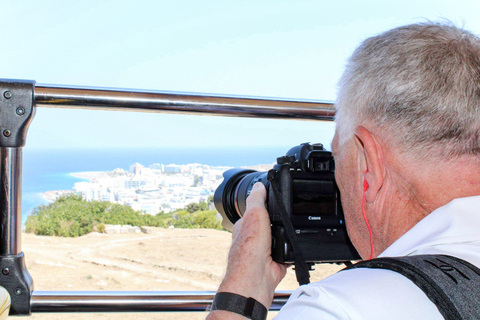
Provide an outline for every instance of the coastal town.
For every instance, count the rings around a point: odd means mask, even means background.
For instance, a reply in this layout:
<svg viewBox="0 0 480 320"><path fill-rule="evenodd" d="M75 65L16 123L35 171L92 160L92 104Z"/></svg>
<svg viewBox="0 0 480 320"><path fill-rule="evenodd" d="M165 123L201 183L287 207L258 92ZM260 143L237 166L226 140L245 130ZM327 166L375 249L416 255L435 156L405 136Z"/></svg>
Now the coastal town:
<svg viewBox="0 0 480 320"><path fill-rule="evenodd" d="M73 193L80 195L87 201L107 201L123 205L127 205L134 209L148 214L167 213L186 207L189 203L197 203L201 201L207 201L211 198L223 179L223 172L231 168L222 166L211 166L198 163L182 165L171 164L167 165L159 164L153 164L147 167L135 162L130 166L128 171L120 168L108 172L102 171L70 173L75 177L86 181L76 182L71 190L62 190L48 191L44 193L44 198L52 203L61 195ZM272 165L259 165L247 168L262 171L271 169Z"/></svg>
<svg viewBox="0 0 480 320"><path fill-rule="evenodd" d="M75 183L73 192L82 196L85 200L90 201L94 200L111 202L130 206L135 210L142 211L148 214L167 213L182 208L191 203L203 201L207 201L211 197L223 178L222 174L229 167L216 167L199 164L175 165L152 164L148 168L136 162L130 166L129 170L119 169L109 172L88 172L71 174L76 177L89 180Z"/></svg>

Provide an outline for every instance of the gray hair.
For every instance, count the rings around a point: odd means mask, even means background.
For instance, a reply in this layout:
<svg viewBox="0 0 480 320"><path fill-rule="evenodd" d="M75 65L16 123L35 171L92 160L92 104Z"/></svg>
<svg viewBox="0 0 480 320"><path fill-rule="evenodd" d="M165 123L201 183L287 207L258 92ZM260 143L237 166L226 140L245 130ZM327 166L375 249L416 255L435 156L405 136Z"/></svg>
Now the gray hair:
<svg viewBox="0 0 480 320"><path fill-rule="evenodd" d="M420 160L432 156L439 159L465 155L480 155L480 39L469 32L456 27L449 23L437 23L429 22L400 27L366 40L357 48L347 63L346 69L339 83L336 118L340 144L352 137L356 126L369 124L370 128L380 130L382 137Z"/></svg>

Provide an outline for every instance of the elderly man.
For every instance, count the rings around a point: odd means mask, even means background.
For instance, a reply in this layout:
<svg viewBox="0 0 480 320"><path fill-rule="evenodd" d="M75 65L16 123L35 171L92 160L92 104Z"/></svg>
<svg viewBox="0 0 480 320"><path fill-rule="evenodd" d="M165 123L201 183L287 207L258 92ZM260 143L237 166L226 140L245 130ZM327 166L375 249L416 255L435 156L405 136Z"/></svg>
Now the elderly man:
<svg viewBox="0 0 480 320"><path fill-rule="evenodd" d="M428 254L445 254L461 258L480 267L480 39L447 23L423 23L397 28L366 40L354 52L340 81L337 108L337 127L332 147L336 163L336 178L341 194L349 236L363 259ZM302 286L296 290L276 319L443 319L438 309L420 289L405 277L395 272L377 269L354 269L338 273L320 282ZM227 273L217 292L228 292L251 298L268 307L272 301L274 290L285 274L285 266L273 262L270 255L270 223L264 204L266 193L262 185L257 184L248 200L247 213L235 226ZM243 316L224 310L211 311L208 319L245 319Z"/></svg>

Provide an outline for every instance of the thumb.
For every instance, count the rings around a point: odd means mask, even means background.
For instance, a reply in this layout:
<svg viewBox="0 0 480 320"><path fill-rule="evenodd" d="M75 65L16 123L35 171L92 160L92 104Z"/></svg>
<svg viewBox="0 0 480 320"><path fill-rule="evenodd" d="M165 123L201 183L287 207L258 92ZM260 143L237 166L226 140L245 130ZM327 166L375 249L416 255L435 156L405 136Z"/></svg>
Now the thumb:
<svg viewBox="0 0 480 320"><path fill-rule="evenodd" d="M246 202L246 212L248 212L254 207L261 207L265 208L266 195L266 191L265 187L262 183L258 182L254 184L254 185L249 196L247 197Z"/></svg>

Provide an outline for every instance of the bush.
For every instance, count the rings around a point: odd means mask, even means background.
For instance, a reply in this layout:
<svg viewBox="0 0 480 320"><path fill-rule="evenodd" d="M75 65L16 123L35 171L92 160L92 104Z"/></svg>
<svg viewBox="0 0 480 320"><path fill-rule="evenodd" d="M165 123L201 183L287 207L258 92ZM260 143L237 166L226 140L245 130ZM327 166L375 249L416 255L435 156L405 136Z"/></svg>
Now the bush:
<svg viewBox="0 0 480 320"><path fill-rule="evenodd" d="M199 211L189 214L182 214L177 220L173 222L173 226L180 228L203 228L218 229L222 229L221 223L217 220L216 216L216 212L212 210L207 211Z"/></svg>
<svg viewBox="0 0 480 320"><path fill-rule="evenodd" d="M203 201L197 204L190 204L183 210L178 210L172 213L160 213L154 216L133 210L131 207L103 201L84 201L80 195L71 194L59 197L56 201L47 206L42 205L34 209L33 213L28 217L25 225L26 231L40 235L58 236L67 237L77 237L94 231L105 232L105 224L141 226L168 227L173 226L177 228L204 228L223 229L216 217L216 212L212 210L206 210L208 204Z"/></svg>

